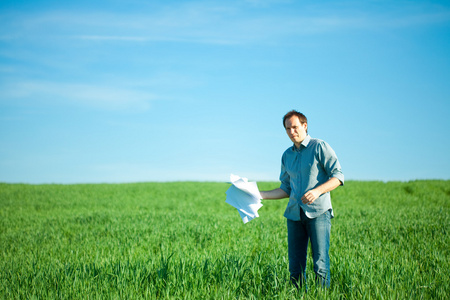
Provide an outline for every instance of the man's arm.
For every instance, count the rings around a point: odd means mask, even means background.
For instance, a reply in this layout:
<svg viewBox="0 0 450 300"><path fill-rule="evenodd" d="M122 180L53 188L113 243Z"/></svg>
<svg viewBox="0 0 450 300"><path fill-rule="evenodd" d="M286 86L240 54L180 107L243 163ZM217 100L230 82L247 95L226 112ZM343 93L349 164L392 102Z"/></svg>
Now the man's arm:
<svg viewBox="0 0 450 300"><path fill-rule="evenodd" d="M308 205L312 203L321 195L328 192L333 190L342 184L340 180L334 177L333 177L321 185L317 187L306 192L301 199L304 204L308 204Z"/></svg>
<svg viewBox="0 0 450 300"><path fill-rule="evenodd" d="M287 198L290 196L283 190L284 189L278 188L276 189L275 189L267 191L260 191L260 193L262 197L262 199L269 199L273 200Z"/></svg>

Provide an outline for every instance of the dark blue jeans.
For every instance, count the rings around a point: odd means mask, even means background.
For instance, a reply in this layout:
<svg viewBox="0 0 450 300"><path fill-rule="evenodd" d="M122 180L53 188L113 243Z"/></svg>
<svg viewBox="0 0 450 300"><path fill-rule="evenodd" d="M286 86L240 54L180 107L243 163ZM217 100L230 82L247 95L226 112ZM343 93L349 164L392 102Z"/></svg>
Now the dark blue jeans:
<svg viewBox="0 0 450 300"><path fill-rule="evenodd" d="M306 283L306 270L308 242L311 242L312 257L317 281L322 287L330 287L330 271L329 248L330 244L331 216L331 212L327 211L323 214L316 218L310 220L301 209L301 220L297 221L287 220L288 237L289 270L291 275L291 279L296 286L299 287Z"/></svg>

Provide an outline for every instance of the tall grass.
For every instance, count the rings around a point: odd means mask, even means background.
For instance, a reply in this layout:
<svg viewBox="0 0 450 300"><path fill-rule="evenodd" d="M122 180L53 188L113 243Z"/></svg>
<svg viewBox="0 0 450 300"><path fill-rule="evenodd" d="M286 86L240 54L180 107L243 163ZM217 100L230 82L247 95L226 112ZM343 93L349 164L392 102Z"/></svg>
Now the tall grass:
<svg viewBox="0 0 450 300"><path fill-rule="evenodd" d="M332 221L331 260L332 269L331 288L323 291L313 284L312 263L308 258L308 294L297 293L288 282L286 226L283 216L286 201L265 201L258 218L244 225L235 209L225 203L225 192L229 185L224 183L200 183L194 182L76 185L40 185L0 184L0 296L5 299L51 298L70 299L103 299L108 298L141 299L292 299L302 296L307 299L323 298L336 299L403 299L446 299L450 292L449 284L450 280L449 270L450 181L376 182L352 182L332 192L335 217ZM258 184L261 190L278 187L277 183L264 182Z"/></svg>

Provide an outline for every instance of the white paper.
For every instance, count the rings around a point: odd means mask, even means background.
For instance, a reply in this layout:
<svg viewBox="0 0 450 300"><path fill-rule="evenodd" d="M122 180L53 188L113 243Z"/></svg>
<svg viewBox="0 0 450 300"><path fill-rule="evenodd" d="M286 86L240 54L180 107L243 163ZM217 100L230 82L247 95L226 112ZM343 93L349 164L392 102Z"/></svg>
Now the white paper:
<svg viewBox="0 0 450 300"><path fill-rule="evenodd" d="M232 185L226 192L227 195L226 202L231 205L237 209L244 223L244 224L257 217L259 217L257 211L263 206L261 202L261 196L258 188L256 182L248 182L248 178L242 178L236 175L230 174L230 181Z"/></svg>

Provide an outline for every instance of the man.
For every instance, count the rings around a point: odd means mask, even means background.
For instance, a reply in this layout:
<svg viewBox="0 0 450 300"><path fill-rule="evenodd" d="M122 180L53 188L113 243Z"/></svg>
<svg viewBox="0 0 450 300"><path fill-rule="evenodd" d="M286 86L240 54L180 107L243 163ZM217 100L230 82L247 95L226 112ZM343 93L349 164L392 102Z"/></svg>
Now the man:
<svg viewBox="0 0 450 300"><path fill-rule="evenodd" d="M291 280L297 288L302 286L306 278L307 249L309 240L311 242L312 254L317 283L325 287L330 287L330 266L329 253L331 222L330 221L333 216L330 193L334 189L344 183L344 176L341 171L341 167L334 151L327 143L321 140L311 138L308 134L308 127L307 118L300 112L293 110L284 115L283 124L289 137L294 144L283 153L280 178L281 183L280 188L268 191L261 191L262 199L280 199L290 197L284 215L287 219L289 268Z"/></svg>

